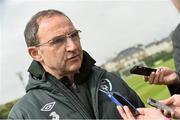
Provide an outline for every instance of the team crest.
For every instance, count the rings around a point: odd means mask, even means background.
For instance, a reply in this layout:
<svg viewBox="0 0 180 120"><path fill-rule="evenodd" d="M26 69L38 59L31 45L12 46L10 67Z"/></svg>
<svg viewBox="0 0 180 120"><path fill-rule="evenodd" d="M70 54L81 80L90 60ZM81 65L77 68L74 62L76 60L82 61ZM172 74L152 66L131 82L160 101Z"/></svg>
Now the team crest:
<svg viewBox="0 0 180 120"><path fill-rule="evenodd" d="M112 85L109 79L106 78L101 81L99 90L101 91L108 92L112 91Z"/></svg>

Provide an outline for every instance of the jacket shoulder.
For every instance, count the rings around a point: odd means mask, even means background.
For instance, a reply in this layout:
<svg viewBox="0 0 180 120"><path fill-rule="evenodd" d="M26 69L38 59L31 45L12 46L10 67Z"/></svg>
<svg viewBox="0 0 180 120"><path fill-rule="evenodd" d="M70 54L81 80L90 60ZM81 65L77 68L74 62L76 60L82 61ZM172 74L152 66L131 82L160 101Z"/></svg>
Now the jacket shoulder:
<svg viewBox="0 0 180 120"><path fill-rule="evenodd" d="M26 95L24 96L16 102L16 103L12 108L8 116L8 119L21 119L25 117L25 114L24 107L26 107L28 103L26 100L27 99Z"/></svg>
<svg viewBox="0 0 180 120"><path fill-rule="evenodd" d="M17 102L12 108L8 116L9 119L21 119L26 118L26 119L28 118L28 114L32 112L33 112L33 111L32 107L37 106L37 104L35 105L34 103L37 103L35 99L36 99L36 97L34 93L35 92L36 94L35 90L33 91L31 91L27 93L21 98L17 101Z"/></svg>

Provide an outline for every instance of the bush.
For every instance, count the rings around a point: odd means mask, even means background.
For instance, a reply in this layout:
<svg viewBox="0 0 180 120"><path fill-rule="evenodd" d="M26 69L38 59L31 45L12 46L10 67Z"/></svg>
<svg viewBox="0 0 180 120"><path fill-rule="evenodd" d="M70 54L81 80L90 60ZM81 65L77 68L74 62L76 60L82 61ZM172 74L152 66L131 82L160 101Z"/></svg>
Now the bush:
<svg viewBox="0 0 180 120"><path fill-rule="evenodd" d="M7 119L9 113L14 104L18 101L16 100L13 101L0 106L0 119Z"/></svg>

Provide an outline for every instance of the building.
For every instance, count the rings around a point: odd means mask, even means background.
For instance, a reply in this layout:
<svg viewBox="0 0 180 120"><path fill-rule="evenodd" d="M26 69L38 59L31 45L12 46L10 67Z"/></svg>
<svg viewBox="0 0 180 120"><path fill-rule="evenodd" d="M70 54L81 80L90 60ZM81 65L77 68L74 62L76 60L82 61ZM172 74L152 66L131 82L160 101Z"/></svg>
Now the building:
<svg viewBox="0 0 180 120"><path fill-rule="evenodd" d="M168 38L165 38L160 41L153 42L145 46L144 49L147 55L147 56L151 56L161 52L163 51L167 52L171 52L173 49L172 45L172 41L170 37L166 37Z"/></svg>
<svg viewBox="0 0 180 120"><path fill-rule="evenodd" d="M145 46L141 44L136 45L128 48L118 53L116 57L110 60L103 65L103 67L109 71L113 72L114 71L119 71L133 66L134 65L138 64L144 61L142 60L147 57L152 56L158 53L165 52L171 52L173 50L172 41L170 37L167 37L163 39L162 40L150 43Z"/></svg>
<svg viewBox="0 0 180 120"><path fill-rule="evenodd" d="M109 71L116 71L124 68L125 67L131 66L132 64L136 64L143 59L144 59L145 55L145 52L142 45L138 45L136 46L135 46L128 48L124 50L119 53L118 54L115 58L105 64L104 67Z"/></svg>

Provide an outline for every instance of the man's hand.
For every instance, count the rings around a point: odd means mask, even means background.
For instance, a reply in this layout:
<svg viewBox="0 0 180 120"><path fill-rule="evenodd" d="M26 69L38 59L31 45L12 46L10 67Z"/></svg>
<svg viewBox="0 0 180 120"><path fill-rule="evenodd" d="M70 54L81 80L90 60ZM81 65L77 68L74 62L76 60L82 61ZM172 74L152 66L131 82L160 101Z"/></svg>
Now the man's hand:
<svg viewBox="0 0 180 120"><path fill-rule="evenodd" d="M166 118L162 113L160 109L156 109L156 108L151 107L149 108L138 108L138 110L140 114L137 118L140 120L165 120Z"/></svg>
<svg viewBox="0 0 180 120"><path fill-rule="evenodd" d="M157 68L156 72L153 72L149 75L151 76L145 76L144 79L145 81L150 83L151 84L161 84L170 85L178 83L180 80L179 81L179 76L177 75L175 71L168 69L170 68L164 67L159 67L161 68Z"/></svg>
<svg viewBox="0 0 180 120"><path fill-rule="evenodd" d="M174 95L167 99L163 100L160 101L160 102L165 104L172 108L174 111L174 117L176 118L180 118L180 95L174 94L176 95Z"/></svg>
<svg viewBox="0 0 180 120"><path fill-rule="evenodd" d="M138 108L138 110L140 114L141 115L139 115L136 117L133 116L130 110L127 106L124 106L123 108L119 106L117 106L117 108L120 114L124 120L163 120L167 118L161 113L161 110L154 108Z"/></svg>

